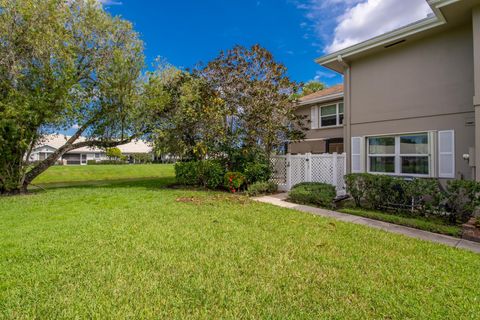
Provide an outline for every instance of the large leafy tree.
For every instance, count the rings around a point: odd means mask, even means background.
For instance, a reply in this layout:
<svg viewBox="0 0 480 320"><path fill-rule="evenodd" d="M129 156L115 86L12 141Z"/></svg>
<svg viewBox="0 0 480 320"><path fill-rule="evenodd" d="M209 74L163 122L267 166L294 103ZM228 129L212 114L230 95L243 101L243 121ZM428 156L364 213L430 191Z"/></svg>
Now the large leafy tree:
<svg viewBox="0 0 480 320"><path fill-rule="evenodd" d="M226 153L234 152L240 148L247 152L259 150L268 156L277 148L283 145L289 140L296 140L302 138L304 126L302 118L295 114L295 105L292 101L292 96L298 92L300 86L288 78L286 66L277 62L269 51L259 45L255 45L250 48L236 46L232 49L224 52L197 72L213 86L225 104L226 112L226 126L227 136L225 148Z"/></svg>
<svg viewBox="0 0 480 320"><path fill-rule="evenodd" d="M97 0L0 0L0 193L15 193L24 191L34 178L51 166L66 152L83 147L113 147L140 137L151 130L153 123L161 113L169 98L149 76L142 77L141 72L144 65L143 45L129 22L107 15ZM32 149L50 133L74 126L78 128L69 140L48 158L30 168L27 162ZM86 141L78 141L82 135L87 137Z"/></svg>
<svg viewBox="0 0 480 320"><path fill-rule="evenodd" d="M168 93L170 98L168 107L162 120L154 131L156 150L183 158L200 160L207 156L216 157L222 152L222 143L225 138L225 119L226 113L224 101L220 99L219 95L206 80L194 74L179 70L171 66L160 66L152 76L163 85L163 89Z"/></svg>

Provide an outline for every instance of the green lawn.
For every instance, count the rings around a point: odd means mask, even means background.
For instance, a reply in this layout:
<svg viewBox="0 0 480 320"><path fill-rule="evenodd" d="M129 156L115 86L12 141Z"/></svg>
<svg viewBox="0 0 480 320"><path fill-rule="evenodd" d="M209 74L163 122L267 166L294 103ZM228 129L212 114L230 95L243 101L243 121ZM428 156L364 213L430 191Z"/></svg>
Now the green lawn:
<svg viewBox="0 0 480 320"><path fill-rule="evenodd" d="M173 165L145 164L147 165L101 165L79 166L55 166L50 168L44 173L34 180L34 184L42 185L49 184L62 185L83 184L93 182L115 181L136 180L148 178L156 178L174 175Z"/></svg>
<svg viewBox="0 0 480 320"><path fill-rule="evenodd" d="M396 224L419 229L442 234L458 237L462 235L462 230L461 226L447 224L448 223L440 218L431 217L427 218L421 217L415 217L399 214L392 214L384 212L355 208L345 208L340 210L340 211L345 213L364 217Z"/></svg>
<svg viewBox="0 0 480 320"><path fill-rule="evenodd" d="M100 185L55 188L28 196L0 198L0 318L112 318L216 319L220 318L317 319L480 319L480 255L355 225L252 202L244 198L220 193L164 188L173 181L171 167L158 166L157 178ZM89 171L98 169L92 167L69 167L79 175L91 178ZM130 166L111 169L120 171L138 169L141 173L145 168ZM69 170L54 168L45 175L56 182L54 170Z"/></svg>

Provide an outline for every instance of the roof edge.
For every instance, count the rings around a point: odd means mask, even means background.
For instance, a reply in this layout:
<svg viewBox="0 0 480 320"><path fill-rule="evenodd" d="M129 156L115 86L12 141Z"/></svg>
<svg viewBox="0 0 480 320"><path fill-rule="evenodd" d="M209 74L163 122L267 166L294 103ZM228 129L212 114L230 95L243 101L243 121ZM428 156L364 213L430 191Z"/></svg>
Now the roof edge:
<svg viewBox="0 0 480 320"><path fill-rule="evenodd" d="M310 100L297 103L297 106L304 106L314 104L321 102L327 102L327 101L339 99L344 97L344 93L342 92L338 93L337 93L325 96Z"/></svg>

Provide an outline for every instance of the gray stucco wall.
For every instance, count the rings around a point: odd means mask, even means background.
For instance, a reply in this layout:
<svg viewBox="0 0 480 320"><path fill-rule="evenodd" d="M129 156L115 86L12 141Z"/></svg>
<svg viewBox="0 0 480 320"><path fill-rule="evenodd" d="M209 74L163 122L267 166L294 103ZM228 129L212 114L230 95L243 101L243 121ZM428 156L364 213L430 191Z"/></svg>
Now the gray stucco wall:
<svg viewBox="0 0 480 320"><path fill-rule="evenodd" d="M418 41L407 42L383 51L382 53L369 56L351 62L351 136L360 136L381 134L454 129L456 137L456 169L458 177L472 178L472 170L462 158L462 153L468 153L470 147L475 147L475 126L466 125L466 121L475 118L472 100L474 92L473 50L472 28L471 23ZM345 140L350 142L350 136Z"/></svg>

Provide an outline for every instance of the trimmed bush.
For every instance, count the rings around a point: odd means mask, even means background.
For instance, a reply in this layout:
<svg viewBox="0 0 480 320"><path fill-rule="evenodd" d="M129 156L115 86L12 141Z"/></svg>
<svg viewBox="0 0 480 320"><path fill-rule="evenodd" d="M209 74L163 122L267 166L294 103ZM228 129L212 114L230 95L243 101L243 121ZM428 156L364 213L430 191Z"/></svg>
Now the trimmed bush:
<svg viewBox="0 0 480 320"><path fill-rule="evenodd" d="M247 181L247 183L252 184L256 182L265 182L269 180L271 175L271 169L269 163L259 162L250 162L245 165L244 169L244 173Z"/></svg>
<svg viewBox="0 0 480 320"><path fill-rule="evenodd" d="M371 209L399 212L425 216L430 215L446 216L451 223L466 222L480 205L480 182L459 180L448 181L446 191L443 191L437 179L426 178L416 179L405 179L398 177L384 175L362 174L350 174L345 177L347 190L354 200L356 207L366 206Z"/></svg>
<svg viewBox="0 0 480 320"><path fill-rule="evenodd" d="M461 222L463 223L469 220L480 206L480 183L475 181L457 180L449 181L448 180L445 197L447 210L449 211L449 220L452 222Z"/></svg>
<svg viewBox="0 0 480 320"><path fill-rule="evenodd" d="M247 192L248 196L254 197L257 196L265 194L270 194L276 192L278 189L278 185L273 182L260 182L260 181L252 184L248 186Z"/></svg>
<svg viewBox="0 0 480 320"><path fill-rule="evenodd" d="M355 173L353 174L349 174L345 175L345 182L347 191L353 199L357 207L362 207L362 201L365 197L366 185L366 181L369 175L362 173Z"/></svg>
<svg viewBox="0 0 480 320"><path fill-rule="evenodd" d="M224 186L233 193L235 193L241 189L244 185L246 181L245 177L242 173L238 172L227 172L224 177Z"/></svg>
<svg viewBox="0 0 480 320"><path fill-rule="evenodd" d="M328 184L322 183L300 183L302 184L295 185L289 193L289 197L290 201L300 204L309 204L331 209L334 208L334 200L336 196L336 190L334 186Z"/></svg>
<svg viewBox="0 0 480 320"><path fill-rule="evenodd" d="M199 167L198 171L199 177L199 184L210 189L217 189L221 187L223 183L225 172L224 168L221 163L216 161L210 160L206 160L199 162Z"/></svg>
<svg viewBox="0 0 480 320"><path fill-rule="evenodd" d="M197 185L212 189L217 189L223 185L225 171L221 163L213 160L206 160L202 161L195 161L179 163L175 164L175 173L177 182L184 185Z"/></svg>
<svg viewBox="0 0 480 320"><path fill-rule="evenodd" d="M180 162L176 163L174 169L177 183L184 185L199 185L198 172L198 163L194 161L190 162Z"/></svg>

